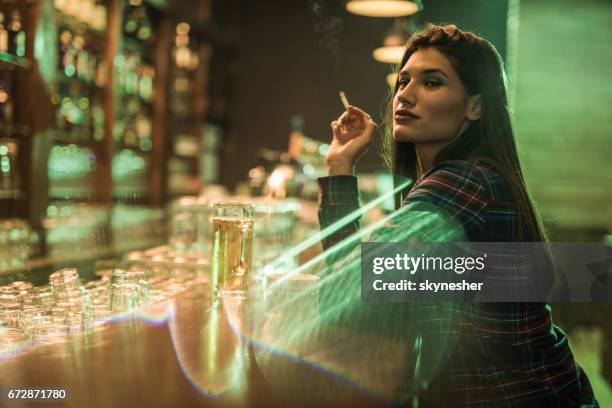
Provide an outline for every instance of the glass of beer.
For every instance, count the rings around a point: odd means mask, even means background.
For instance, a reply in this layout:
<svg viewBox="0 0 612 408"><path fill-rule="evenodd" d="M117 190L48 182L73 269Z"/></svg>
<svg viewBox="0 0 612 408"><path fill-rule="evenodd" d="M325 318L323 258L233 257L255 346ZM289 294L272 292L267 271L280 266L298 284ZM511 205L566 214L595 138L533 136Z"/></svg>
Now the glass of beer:
<svg viewBox="0 0 612 408"><path fill-rule="evenodd" d="M232 297L236 296L246 297L249 288L252 257L253 231L254 226L253 213L253 206L247 203L229 202L219 202L214 204L213 211L211 233L212 238L211 261L211 284L214 298Z"/></svg>

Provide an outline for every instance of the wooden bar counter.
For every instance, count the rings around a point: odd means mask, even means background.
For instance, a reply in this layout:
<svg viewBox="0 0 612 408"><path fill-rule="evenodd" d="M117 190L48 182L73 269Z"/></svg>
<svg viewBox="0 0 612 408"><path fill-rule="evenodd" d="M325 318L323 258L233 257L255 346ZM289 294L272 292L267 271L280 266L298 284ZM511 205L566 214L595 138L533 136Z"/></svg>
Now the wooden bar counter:
<svg viewBox="0 0 612 408"><path fill-rule="evenodd" d="M0 354L0 387L4 394L1 406L133 407L262 406L270 407L303 406L373 406L390 405L391 401L380 397L389 378L399 378L403 364L393 364L383 370L371 370L369 357L361 351L368 341L380 345L380 339L373 337L356 345L351 332L338 330L332 340L328 338L324 346L316 341L297 341L299 350L277 350L270 337L283 331L273 329L275 322L281 324L283 316L265 316L252 313L254 305L243 300L233 300L213 303L208 295L194 291L187 291L165 301L158 302L128 316L119 317L86 331L53 340L36 341ZM67 394L65 400L40 402L8 400L5 395L9 389L65 389ZM255 316L260 329L256 337L250 331L254 318L245 316ZM389 361L398 361L402 358L394 347L394 355L388 355ZM341 375L341 366L347 362L352 368Z"/></svg>

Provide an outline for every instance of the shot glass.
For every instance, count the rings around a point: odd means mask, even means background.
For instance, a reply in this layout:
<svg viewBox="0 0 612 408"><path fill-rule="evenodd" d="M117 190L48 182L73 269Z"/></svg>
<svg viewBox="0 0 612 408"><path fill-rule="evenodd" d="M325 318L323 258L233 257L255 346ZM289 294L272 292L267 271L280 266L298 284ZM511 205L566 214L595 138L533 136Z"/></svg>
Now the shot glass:
<svg viewBox="0 0 612 408"><path fill-rule="evenodd" d="M120 312L133 311L141 305L147 302L149 293L149 284L148 277L150 273L144 266L138 263L123 264L113 270L111 285L111 306L113 312Z"/></svg>
<svg viewBox="0 0 612 408"><path fill-rule="evenodd" d="M197 197L186 196L178 199L171 204L170 209L170 229L169 240L172 247L177 253L186 253L191 251L196 248L198 239L198 215L199 207Z"/></svg>

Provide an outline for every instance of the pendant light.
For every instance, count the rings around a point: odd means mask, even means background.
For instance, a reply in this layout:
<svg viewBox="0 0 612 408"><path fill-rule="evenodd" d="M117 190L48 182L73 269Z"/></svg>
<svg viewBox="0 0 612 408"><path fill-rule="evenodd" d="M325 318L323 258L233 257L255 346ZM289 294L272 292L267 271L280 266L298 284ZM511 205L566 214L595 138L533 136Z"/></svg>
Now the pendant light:
<svg viewBox="0 0 612 408"><path fill-rule="evenodd" d="M415 31L415 19L411 17L407 18L408 19L396 18L395 20L393 28L385 35L382 46L375 49L372 53L374 59L382 63L395 64L400 63L403 55L409 34Z"/></svg>
<svg viewBox="0 0 612 408"><path fill-rule="evenodd" d="M405 0L349 0L346 4L346 10L354 14L371 17L398 17L411 15L419 12L422 8L421 0L415 0L411 1Z"/></svg>
<svg viewBox="0 0 612 408"><path fill-rule="evenodd" d="M390 88L394 88L396 84L398 76L398 74L394 72L387 74L386 79L386 81Z"/></svg>

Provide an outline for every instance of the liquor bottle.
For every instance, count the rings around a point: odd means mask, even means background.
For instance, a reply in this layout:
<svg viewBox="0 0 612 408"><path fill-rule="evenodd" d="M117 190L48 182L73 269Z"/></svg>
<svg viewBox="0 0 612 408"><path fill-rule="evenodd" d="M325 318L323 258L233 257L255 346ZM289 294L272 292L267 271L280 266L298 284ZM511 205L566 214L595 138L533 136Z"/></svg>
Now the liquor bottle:
<svg viewBox="0 0 612 408"><path fill-rule="evenodd" d="M77 45L78 41L75 42L74 38L71 34L69 38L69 42L67 45L67 49L64 55L63 61L64 73L66 76L71 77L75 75L76 71L76 63L77 55L78 51L75 45Z"/></svg>
<svg viewBox="0 0 612 408"><path fill-rule="evenodd" d="M136 35L138 39L144 42L148 42L151 38L152 33L150 20L145 7L141 6L139 8L137 16L138 20L138 29Z"/></svg>
<svg viewBox="0 0 612 408"><path fill-rule="evenodd" d="M72 44L74 48L75 52L75 72L77 77L82 79L86 77L88 55L85 49L85 40L84 36L80 35L75 35Z"/></svg>
<svg viewBox="0 0 612 408"><path fill-rule="evenodd" d="M9 39L8 32L5 27L4 24L5 17L3 12L0 12L0 52L8 52L9 50Z"/></svg>
<svg viewBox="0 0 612 408"><path fill-rule="evenodd" d="M140 74L138 85L138 94L142 100L150 102L152 98L153 90L153 83L155 72L153 66L146 64L142 64L140 68Z"/></svg>
<svg viewBox="0 0 612 408"><path fill-rule="evenodd" d="M124 32L129 35L133 35L137 32L138 28L138 21L134 9L130 7L126 14L124 28Z"/></svg>
<svg viewBox="0 0 612 408"><path fill-rule="evenodd" d="M13 106L11 98L9 91L8 83L1 79L0 84L0 124L5 125L9 125L12 123L13 115Z"/></svg>
<svg viewBox="0 0 612 408"><path fill-rule="evenodd" d="M58 64L58 68L63 72L67 65L73 64L73 57L70 53L70 49L72 41L72 34L69 30L65 30L60 33L59 38L59 47Z"/></svg>
<svg viewBox="0 0 612 408"><path fill-rule="evenodd" d="M21 57L25 57L25 44L26 40L25 36L25 32L22 25L20 12L17 9L12 12L11 19L9 26L9 52L17 56Z"/></svg>

